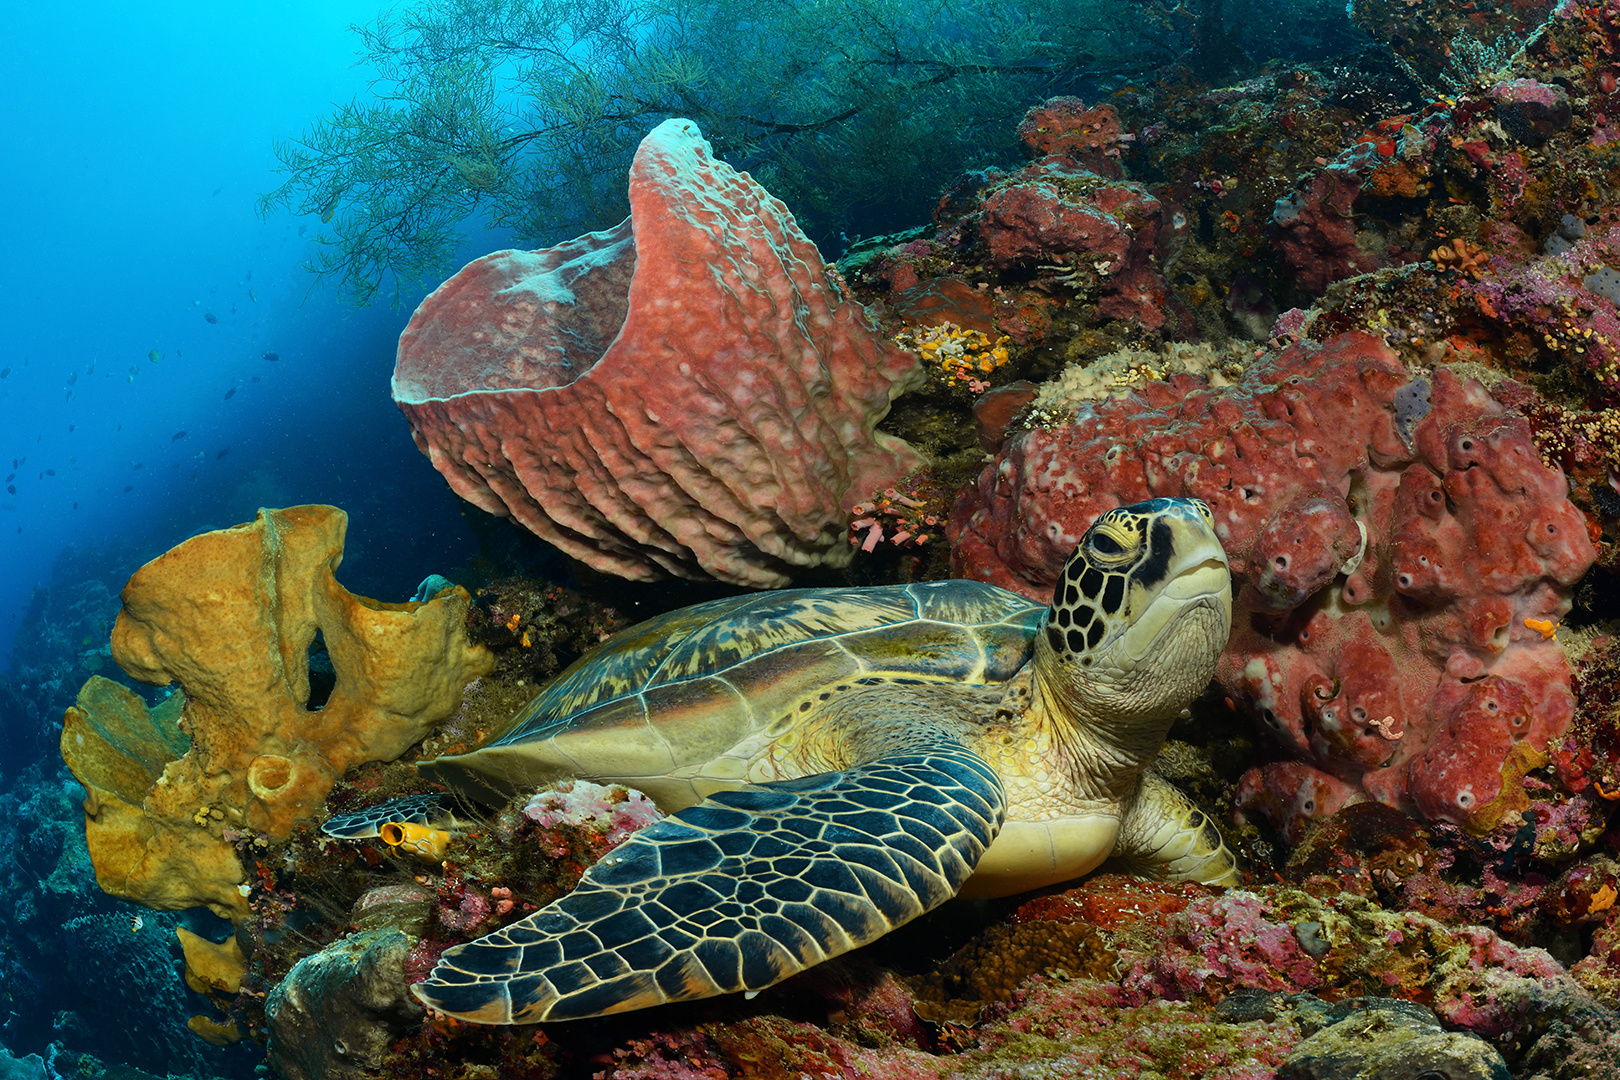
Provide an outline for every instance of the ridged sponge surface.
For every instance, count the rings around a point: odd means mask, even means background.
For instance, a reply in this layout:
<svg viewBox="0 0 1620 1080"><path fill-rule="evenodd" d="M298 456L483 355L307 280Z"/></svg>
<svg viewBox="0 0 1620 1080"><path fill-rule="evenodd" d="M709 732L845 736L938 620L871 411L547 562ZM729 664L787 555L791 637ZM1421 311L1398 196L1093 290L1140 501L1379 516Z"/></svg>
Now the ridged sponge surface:
<svg viewBox="0 0 1620 1080"><path fill-rule="evenodd" d="M538 536L596 569L636 580L675 576L768 587L786 584L793 568L848 562L847 510L921 463L907 444L873 430L896 396L920 379L919 359L876 334L861 306L847 299L785 207L750 177L715 159L694 123L671 119L646 136L629 173L631 217L619 226L540 251L500 251L471 263L422 302L401 337L392 389L419 446L463 498L492 513L511 516Z"/></svg>

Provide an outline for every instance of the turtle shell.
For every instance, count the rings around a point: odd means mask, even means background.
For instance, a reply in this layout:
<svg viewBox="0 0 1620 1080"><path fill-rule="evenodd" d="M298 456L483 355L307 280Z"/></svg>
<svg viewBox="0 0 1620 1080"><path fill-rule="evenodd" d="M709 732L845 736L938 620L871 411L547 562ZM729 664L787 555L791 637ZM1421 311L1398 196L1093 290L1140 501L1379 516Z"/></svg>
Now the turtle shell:
<svg viewBox="0 0 1620 1080"><path fill-rule="evenodd" d="M879 588L805 589L743 595L680 609L629 628L576 662L520 712L502 734L476 751L423 763L422 772L486 803L566 777L619 782L643 789L668 811L698 801L714 790L749 782L748 763L766 742L813 718L822 704L856 687L884 681L913 684L921 697L954 686L990 686L1007 682L1029 662L1044 606L1007 590L977 581L951 580Z"/></svg>

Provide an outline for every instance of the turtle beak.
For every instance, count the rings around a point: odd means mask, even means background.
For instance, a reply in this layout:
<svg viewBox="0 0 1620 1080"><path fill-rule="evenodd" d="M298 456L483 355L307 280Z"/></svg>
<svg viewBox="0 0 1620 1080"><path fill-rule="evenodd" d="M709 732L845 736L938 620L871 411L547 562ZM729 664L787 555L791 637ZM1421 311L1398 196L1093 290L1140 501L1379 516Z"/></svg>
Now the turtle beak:
<svg viewBox="0 0 1620 1080"><path fill-rule="evenodd" d="M1213 598L1223 594L1227 595L1229 607L1232 583L1229 565L1223 552L1219 558L1209 558L1191 565L1176 575L1162 590L1160 600L1167 599L1176 603L1190 603L1206 597Z"/></svg>
<svg viewBox="0 0 1620 1080"><path fill-rule="evenodd" d="M1122 636L1119 657L1139 661L1152 650L1163 647L1160 639L1169 634L1181 632L1190 619L1212 628L1218 625L1222 648L1230 631L1232 607L1232 583L1228 559L1211 532L1207 537L1196 535L1177 538L1176 550L1181 554L1171 558L1166 581L1153 593L1145 610L1129 624ZM1206 528L1202 522L1185 522L1183 528L1203 532Z"/></svg>

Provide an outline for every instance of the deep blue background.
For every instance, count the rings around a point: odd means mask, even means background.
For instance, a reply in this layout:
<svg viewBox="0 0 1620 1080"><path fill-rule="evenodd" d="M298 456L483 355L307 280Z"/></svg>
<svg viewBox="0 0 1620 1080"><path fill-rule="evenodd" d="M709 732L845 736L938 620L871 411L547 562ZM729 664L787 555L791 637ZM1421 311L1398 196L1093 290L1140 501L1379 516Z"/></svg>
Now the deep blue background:
<svg viewBox="0 0 1620 1080"><path fill-rule="evenodd" d="M349 549L340 577L352 591L403 600L423 576L463 561L473 545L456 500L412 443L387 387L396 337L420 294L409 296L403 310L352 310L302 269L318 222L281 213L261 221L253 200L278 184L271 141L297 135L334 105L366 92L366 71L354 67L358 40L348 26L375 18L380 0L302 0L267 6L190 3L21 5L9 12L0 42L0 134L8 165L0 171L0 326L4 326L0 387L0 476L15 472L13 495L0 482L0 671L5 669L20 615L66 545L106 546L120 565L153 557L193 533L250 520L258 507L329 501L350 511ZM504 244L486 234L467 246L467 259Z"/></svg>

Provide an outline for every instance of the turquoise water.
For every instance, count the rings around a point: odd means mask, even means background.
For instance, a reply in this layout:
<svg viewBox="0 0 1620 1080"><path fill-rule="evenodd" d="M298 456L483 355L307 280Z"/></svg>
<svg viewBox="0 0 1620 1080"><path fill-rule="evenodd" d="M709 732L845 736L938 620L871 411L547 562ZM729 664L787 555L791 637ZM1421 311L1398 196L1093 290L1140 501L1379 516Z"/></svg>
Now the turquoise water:
<svg viewBox="0 0 1620 1080"><path fill-rule="evenodd" d="M0 669L31 596L68 544L103 547L122 573L193 532L249 520L258 506L324 501L345 505L372 541L369 554L352 549L346 572L360 590L403 600L421 578L418 567L461 542L456 502L421 460L386 393L395 338L411 305L356 311L303 272L317 220L279 212L260 219L253 201L274 186L272 141L295 135L317 116L366 89L349 24L375 16L376 4L361 2L274 5L113 4L17 9L0 50L3 138L11 166L0 172L6 256L0 268L0 317L11 330L0 360L0 475L15 474L0 494ZM406 529L374 516L403 501L416 508ZM477 251L500 245L499 238L478 237Z"/></svg>

